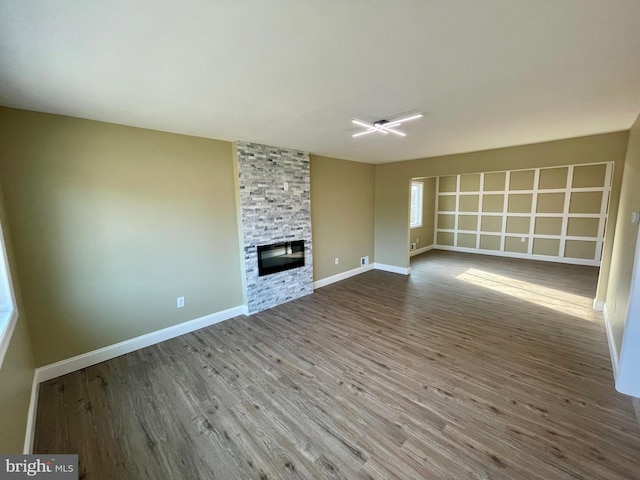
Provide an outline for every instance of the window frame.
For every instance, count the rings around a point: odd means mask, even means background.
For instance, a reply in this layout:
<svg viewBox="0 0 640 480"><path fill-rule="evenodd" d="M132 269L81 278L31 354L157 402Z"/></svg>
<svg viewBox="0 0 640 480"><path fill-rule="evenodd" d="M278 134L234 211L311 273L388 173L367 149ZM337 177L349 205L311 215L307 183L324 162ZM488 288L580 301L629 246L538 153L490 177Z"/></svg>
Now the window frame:
<svg viewBox="0 0 640 480"><path fill-rule="evenodd" d="M410 198L409 221L409 226L411 229L415 228L419 228L423 226L423 218L424 188L424 182L418 181L412 181L410 188ZM417 216L418 218L416 223L412 223L412 218L414 187L417 187L418 195Z"/></svg>
<svg viewBox="0 0 640 480"><path fill-rule="evenodd" d="M4 225L0 221L0 296L4 297L0 299L0 368L2 367L18 318L18 314L10 270L9 266Z"/></svg>

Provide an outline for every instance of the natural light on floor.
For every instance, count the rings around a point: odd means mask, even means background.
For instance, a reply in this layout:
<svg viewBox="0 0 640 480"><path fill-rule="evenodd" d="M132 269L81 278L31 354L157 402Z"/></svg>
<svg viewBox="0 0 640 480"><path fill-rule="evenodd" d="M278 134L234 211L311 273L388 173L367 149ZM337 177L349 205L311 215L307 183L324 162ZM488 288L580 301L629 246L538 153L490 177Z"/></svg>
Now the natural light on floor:
<svg viewBox="0 0 640 480"><path fill-rule="evenodd" d="M591 299L564 291L550 288L509 277L471 268L456 277L457 279L538 305L547 308L585 320L592 321L598 320L598 316L591 310Z"/></svg>

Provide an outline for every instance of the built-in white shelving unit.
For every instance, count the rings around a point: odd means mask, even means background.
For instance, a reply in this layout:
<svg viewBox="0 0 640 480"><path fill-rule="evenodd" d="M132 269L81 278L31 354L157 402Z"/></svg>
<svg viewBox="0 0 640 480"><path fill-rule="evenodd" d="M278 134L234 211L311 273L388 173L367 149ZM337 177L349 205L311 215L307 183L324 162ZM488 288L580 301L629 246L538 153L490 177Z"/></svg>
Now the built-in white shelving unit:
<svg viewBox="0 0 640 480"><path fill-rule="evenodd" d="M438 177L436 181L436 223L434 243L436 248L598 266L601 260L613 170L613 162L597 164L571 165L557 167L539 168Z"/></svg>

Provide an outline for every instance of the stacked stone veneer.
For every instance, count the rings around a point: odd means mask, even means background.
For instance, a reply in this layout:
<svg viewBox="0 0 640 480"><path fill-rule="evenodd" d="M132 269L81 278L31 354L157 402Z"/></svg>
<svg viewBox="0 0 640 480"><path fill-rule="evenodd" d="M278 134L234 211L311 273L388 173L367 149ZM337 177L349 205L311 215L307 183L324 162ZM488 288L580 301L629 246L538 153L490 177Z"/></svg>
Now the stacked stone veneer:
<svg viewBox="0 0 640 480"><path fill-rule="evenodd" d="M247 301L249 315L313 292L312 245L310 195L310 165L308 153L244 142L236 142L239 180L240 202ZM258 273L257 246L292 240L305 240L305 266L260 277Z"/></svg>

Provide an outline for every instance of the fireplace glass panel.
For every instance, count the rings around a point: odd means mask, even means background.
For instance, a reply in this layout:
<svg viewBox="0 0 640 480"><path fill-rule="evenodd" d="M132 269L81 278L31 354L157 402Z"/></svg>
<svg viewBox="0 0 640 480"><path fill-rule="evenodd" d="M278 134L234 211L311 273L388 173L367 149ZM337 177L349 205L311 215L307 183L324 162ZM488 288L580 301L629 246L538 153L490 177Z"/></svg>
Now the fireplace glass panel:
<svg viewBox="0 0 640 480"><path fill-rule="evenodd" d="M298 241L284 242L267 245L257 246L258 256L258 264L259 276L269 275L278 272L301 267L305 265L304 248L304 240L296 240Z"/></svg>

